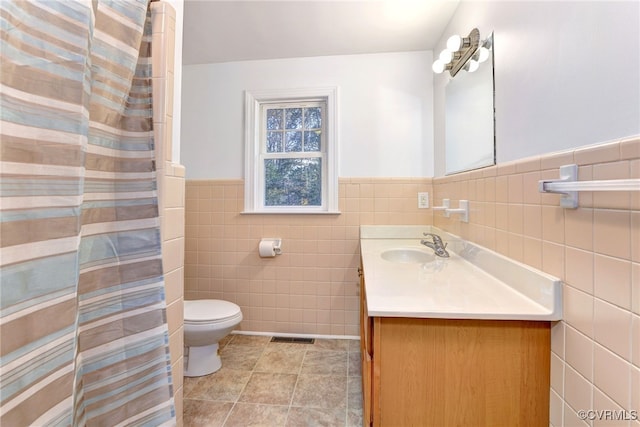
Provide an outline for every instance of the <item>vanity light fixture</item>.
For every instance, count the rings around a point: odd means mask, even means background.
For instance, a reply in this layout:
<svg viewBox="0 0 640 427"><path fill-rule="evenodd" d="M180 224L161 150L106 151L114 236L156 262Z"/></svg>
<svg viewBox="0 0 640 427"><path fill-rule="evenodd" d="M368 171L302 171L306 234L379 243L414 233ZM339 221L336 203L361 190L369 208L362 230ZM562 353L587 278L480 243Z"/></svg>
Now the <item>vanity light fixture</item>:
<svg viewBox="0 0 640 427"><path fill-rule="evenodd" d="M467 37L462 37L458 35L451 36L447 41L447 47L440 54L437 60L433 63L432 68L434 72L439 74L448 70L452 77L456 75L462 68L469 72L473 72L478 69L480 63L486 61L489 57L489 52L491 40L489 38L485 40L480 40L480 34L478 29L474 28Z"/></svg>

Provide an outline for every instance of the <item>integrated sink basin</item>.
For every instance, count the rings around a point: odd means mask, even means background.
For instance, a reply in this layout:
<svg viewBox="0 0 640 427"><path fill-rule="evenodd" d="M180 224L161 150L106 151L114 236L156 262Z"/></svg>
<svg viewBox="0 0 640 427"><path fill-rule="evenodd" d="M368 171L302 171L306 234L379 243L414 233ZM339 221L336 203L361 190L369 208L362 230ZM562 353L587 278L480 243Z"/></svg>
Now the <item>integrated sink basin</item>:
<svg viewBox="0 0 640 427"><path fill-rule="evenodd" d="M389 262L413 264L414 263L426 263L434 260L435 255L417 248L391 248L380 253L381 258Z"/></svg>
<svg viewBox="0 0 640 427"><path fill-rule="evenodd" d="M562 319L562 282L557 278L486 248L429 225L403 226L371 226L361 225L360 230L360 249L366 287L366 298L368 315L374 317L394 317L417 318L556 321ZM432 249L419 244L425 237L425 233L439 235L447 246L450 257L437 257Z"/></svg>

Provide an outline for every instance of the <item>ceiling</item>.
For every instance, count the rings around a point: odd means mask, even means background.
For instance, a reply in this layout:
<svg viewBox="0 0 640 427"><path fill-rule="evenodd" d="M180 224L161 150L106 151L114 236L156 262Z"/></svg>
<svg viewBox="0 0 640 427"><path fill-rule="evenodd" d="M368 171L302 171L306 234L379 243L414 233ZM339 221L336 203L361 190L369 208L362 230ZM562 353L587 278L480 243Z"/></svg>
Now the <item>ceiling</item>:
<svg viewBox="0 0 640 427"><path fill-rule="evenodd" d="M459 0L292 0L285 1L261 0L248 1L184 0L183 65L250 60L406 51L431 50L438 41L458 5Z"/></svg>

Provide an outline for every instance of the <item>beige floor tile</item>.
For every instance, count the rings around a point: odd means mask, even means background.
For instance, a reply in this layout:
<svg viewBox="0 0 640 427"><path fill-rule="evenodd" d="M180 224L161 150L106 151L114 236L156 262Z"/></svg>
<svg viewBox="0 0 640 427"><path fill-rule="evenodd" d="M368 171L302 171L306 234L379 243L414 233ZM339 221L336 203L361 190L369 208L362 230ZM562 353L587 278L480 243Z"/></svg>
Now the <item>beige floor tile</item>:
<svg viewBox="0 0 640 427"><path fill-rule="evenodd" d="M316 339L312 349L317 350L323 349L321 350L344 351L348 351L350 344L351 340L337 339Z"/></svg>
<svg viewBox="0 0 640 427"><path fill-rule="evenodd" d="M328 408L330 409L316 408L292 407L289 412L286 425L288 427L315 426L338 426L345 425L346 417L346 410L343 408Z"/></svg>
<svg viewBox="0 0 640 427"><path fill-rule="evenodd" d="M356 376L361 377L362 367L360 353L356 353L350 352L348 355L348 376Z"/></svg>
<svg viewBox="0 0 640 427"><path fill-rule="evenodd" d="M233 403L225 402L204 401L189 399L185 399L184 404L183 419L184 427L214 427L223 426L226 418L233 406Z"/></svg>
<svg viewBox="0 0 640 427"><path fill-rule="evenodd" d="M220 340L219 343L219 348L221 349L223 348L233 339L234 335L227 335L227 336Z"/></svg>
<svg viewBox="0 0 640 427"><path fill-rule="evenodd" d="M362 392L362 383L361 378L357 377L349 377L347 385L348 386L347 403L349 409L357 409L362 410L363 401Z"/></svg>
<svg viewBox="0 0 640 427"><path fill-rule="evenodd" d="M358 340L317 339L314 345L294 343L271 343L270 337L241 335L232 335L221 342L222 369L211 375L195 378L184 377L184 423L185 427L216 426L325 426L362 426L362 398L361 385L360 344Z"/></svg>
<svg viewBox="0 0 640 427"><path fill-rule="evenodd" d="M188 398L190 397L190 393L194 388L197 384L201 377L183 377L183 392L184 398Z"/></svg>
<svg viewBox="0 0 640 427"><path fill-rule="evenodd" d="M235 345L228 344L228 345L220 351L223 366L231 369L252 371L264 350L264 347L255 346Z"/></svg>
<svg viewBox="0 0 640 427"><path fill-rule="evenodd" d="M346 427L359 427L363 426L363 421L362 408L358 409L348 408L347 413L347 418Z"/></svg>
<svg viewBox="0 0 640 427"><path fill-rule="evenodd" d="M284 346L267 346L257 363L254 371L259 372L288 373L297 374L299 373L306 350L303 345L302 349L298 343L294 345L298 347Z"/></svg>
<svg viewBox="0 0 640 427"><path fill-rule="evenodd" d="M235 334L229 342L228 345L242 345L263 347L267 345L272 338L267 336L249 335L245 335Z"/></svg>
<svg viewBox="0 0 640 427"><path fill-rule="evenodd" d="M301 350L305 351L309 349L313 349L314 348L313 344L300 343L288 342L269 342L266 348L277 348L282 349Z"/></svg>
<svg viewBox="0 0 640 427"><path fill-rule="evenodd" d="M268 404L273 405L289 405L296 383L297 376L293 374L270 373L254 372L248 382L244 390L239 398L239 402Z"/></svg>
<svg viewBox="0 0 640 427"><path fill-rule="evenodd" d="M347 375L347 359L348 353L341 351L322 351L310 350L307 351L302 364L301 374L330 375Z"/></svg>
<svg viewBox="0 0 640 427"><path fill-rule="evenodd" d="M219 371L207 376L201 377L194 387L192 387L189 394L189 398L196 399L235 402L238 398L246 385L251 375L251 371L239 370L234 370L223 366Z"/></svg>
<svg viewBox="0 0 640 427"><path fill-rule="evenodd" d="M237 403L234 407L228 419L224 425L226 427L247 427L251 426L272 427L280 427L285 426L288 410L288 406L282 406L242 403Z"/></svg>
<svg viewBox="0 0 640 427"><path fill-rule="evenodd" d="M347 392L347 376L341 376L317 375L304 374L300 374L298 380L292 402L292 406L301 407L330 408L346 408Z"/></svg>
<svg viewBox="0 0 640 427"><path fill-rule="evenodd" d="M346 426L350 427L361 426L363 425L363 412L362 408L363 404L362 391L362 378L353 376L348 378L347 414L347 419Z"/></svg>

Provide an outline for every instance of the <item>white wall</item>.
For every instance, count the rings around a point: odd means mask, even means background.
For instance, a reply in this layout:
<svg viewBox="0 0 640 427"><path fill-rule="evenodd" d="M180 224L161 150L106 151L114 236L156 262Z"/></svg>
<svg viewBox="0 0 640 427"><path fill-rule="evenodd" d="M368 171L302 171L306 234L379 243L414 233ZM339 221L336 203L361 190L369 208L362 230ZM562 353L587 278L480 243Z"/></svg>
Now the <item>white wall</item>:
<svg viewBox="0 0 640 427"><path fill-rule="evenodd" d="M229 179L242 178L244 159L243 113L244 91L249 90L330 86L339 86L339 136L340 152L339 177L421 177L433 175L433 120L432 55L430 51L379 54L333 56L183 66L181 155L188 179Z"/></svg>
<svg viewBox="0 0 640 427"><path fill-rule="evenodd" d="M566 2L485 2L461 2L434 52L440 52L449 36L455 34L465 35L476 26L483 37L494 31L497 161L502 162L606 141L640 133L640 3L636 1ZM444 175L444 87L447 77L443 74L434 77L435 113L435 172L437 176Z"/></svg>

